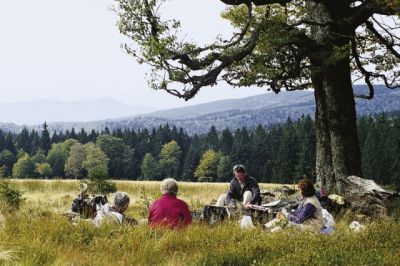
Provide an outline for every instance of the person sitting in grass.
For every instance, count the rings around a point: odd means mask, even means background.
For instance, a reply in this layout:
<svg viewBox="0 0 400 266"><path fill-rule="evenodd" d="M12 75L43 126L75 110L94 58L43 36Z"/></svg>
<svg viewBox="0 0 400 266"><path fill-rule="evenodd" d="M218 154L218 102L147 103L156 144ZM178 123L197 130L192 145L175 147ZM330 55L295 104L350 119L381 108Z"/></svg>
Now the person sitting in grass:
<svg viewBox="0 0 400 266"><path fill-rule="evenodd" d="M110 222L114 222L120 225L122 225L125 221L125 211L126 211L128 207L130 202L130 198L126 192L118 192L113 195L113 196L111 204L108 203L102 206L100 210L98 210L95 219L95 223L97 227L105 221Z"/></svg>
<svg viewBox="0 0 400 266"><path fill-rule="evenodd" d="M258 205L261 203L261 198L259 186L256 180L252 177L248 175L243 165L235 165L233 168L233 172L234 176L230 183L229 191L225 194L222 194L217 201L216 206L229 206L232 202L232 200L242 202L243 206L247 208L249 204Z"/></svg>
<svg viewBox="0 0 400 266"><path fill-rule="evenodd" d="M298 187L300 190L302 198L301 197L301 202L297 210L290 212L285 211L277 213L277 218L264 226L268 229L272 229L282 225L287 226L293 226L302 230L319 231L324 227L324 221L322 212L322 208L318 199L315 194L316 192L313 183L307 179L303 179L298 182Z"/></svg>
<svg viewBox="0 0 400 266"><path fill-rule="evenodd" d="M148 222L150 227L154 228L161 227L170 229L187 227L192 221L192 217L189 209L187 204L183 201L177 198L178 188L178 184L176 180L172 178L167 178L162 181L160 186L162 194L161 198L155 201L151 206L149 210Z"/></svg>

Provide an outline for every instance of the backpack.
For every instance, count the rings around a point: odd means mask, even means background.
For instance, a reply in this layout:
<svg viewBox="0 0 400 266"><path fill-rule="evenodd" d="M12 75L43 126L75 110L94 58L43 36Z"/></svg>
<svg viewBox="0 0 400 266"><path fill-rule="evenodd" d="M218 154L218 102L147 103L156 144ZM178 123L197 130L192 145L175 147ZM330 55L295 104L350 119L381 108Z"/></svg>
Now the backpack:
<svg viewBox="0 0 400 266"><path fill-rule="evenodd" d="M97 195L90 198L86 195L81 194L76 198L72 201L71 211L79 214L80 217L84 219L90 218L94 218L96 215L96 213L101 207L102 206L108 202L107 197L104 195Z"/></svg>

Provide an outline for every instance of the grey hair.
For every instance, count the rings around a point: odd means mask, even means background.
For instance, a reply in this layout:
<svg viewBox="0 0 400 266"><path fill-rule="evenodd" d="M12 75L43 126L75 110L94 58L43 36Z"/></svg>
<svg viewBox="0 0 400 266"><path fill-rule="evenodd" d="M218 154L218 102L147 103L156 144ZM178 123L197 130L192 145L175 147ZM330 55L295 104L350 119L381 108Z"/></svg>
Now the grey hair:
<svg viewBox="0 0 400 266"><path fill-rule="evenodd" d="M240 172L242 173L246 172L245 166L240 164L236 164L238 165L234 165L233 170L233 172Z"/></svg>
<svg viewBox="0 0 400 266"><path fill-rule="evenodd" d="M117 209L122 209L128 205L130 201L130 199L127 193L125 192L118 192L113 195L112 205Z"/></svg>
<svg viewBox="0 0 400 266"><path fill-rule="evenodd" d="M166 194L175 195L176 197L178 190L178 184L176 180L172 178L165 178L161 183L160 187L162 194Z"/></svg>

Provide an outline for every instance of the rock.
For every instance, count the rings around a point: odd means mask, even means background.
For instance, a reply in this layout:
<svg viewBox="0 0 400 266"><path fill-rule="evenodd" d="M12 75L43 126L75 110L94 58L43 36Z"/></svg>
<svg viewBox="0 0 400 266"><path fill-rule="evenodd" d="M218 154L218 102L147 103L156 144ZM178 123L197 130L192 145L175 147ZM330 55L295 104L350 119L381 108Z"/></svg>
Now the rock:
<svg viewBox="0 0 400 266"><path fill-rule="evenodd" d="M352 221L349 226L350 230L352 230L354 232L359 232L365 229L365 226L361 224L357 221Z"/></svg>
<svg viewBox="0 0 400 266"><path fill-rule="evenodd" d="M350 209L357 215L364 215L368 217L373 219L385 217L390 215L391 211L390 207L392 202L397 200L400 198L400 194L394 192L388 191L378 185L372 180L365 179L355 176L349 176L347 180L349 184L346 190L345 200L350 203Z"/></svg>

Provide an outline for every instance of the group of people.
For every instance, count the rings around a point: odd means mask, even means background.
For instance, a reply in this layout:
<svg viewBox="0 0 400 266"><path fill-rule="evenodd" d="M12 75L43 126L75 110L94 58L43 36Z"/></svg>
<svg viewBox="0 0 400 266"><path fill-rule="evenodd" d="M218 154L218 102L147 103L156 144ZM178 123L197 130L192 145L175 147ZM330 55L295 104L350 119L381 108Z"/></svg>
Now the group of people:
<svg viewBox="0 0 400 266"><path fill-rule="evenodd" d="M287 226L294 226L302 230L313 230L318 231L322 229L324 225L324 221L323 217L321 204L316 196L316 191L312 182L307 179L301 179L298 184L298 188L301 194L301 202L297 210L289 212L285 210L278 213L276 218L273 222L287 221ZM259 186L256 179L248 175L243 165L235 165L233 169L234 178L231 180L229 189L227 193L220 196L216 204L218 206L228 206L239 203L242 204L242 208L249 208L253 205L260 205L261 201L261 198ZM271 224L266 224L267 229Z"/></svg>
<svg viewBox="0 0 400 266"><path fill-rule="evenodd" d="M149 210L148 223L152 228L160 227L172 229L185 227L191 224L192 220L192 216L187 204L183 201L177 198L178 188L178 182L170 177L161 181L161 190L162 196L152 204ZM322 208L315 194L316 192L312 182L306 179L299 181L298 187L302 195L301 203L296 211L288 212L281 212L277 214L277 220L286 220L292 226L296 226L301 229L313 229L320 230L323 226L324 222L322 214ZM220 196L217 201L216 206L230 206L238 204L242 204L242 208L249 208L253 205L261 205L261 199L260 189L256 179L248 175L243 165L235 165L233 168L233 179L232 179L227 193ZM105 204L98 213L95 219L96 224L100 224L102 220L106 217L113 219L120 224L124 223L125 212L129 204L129 196L124 192L117 192L114 196L111 204Z"/></svg>
<svg viewBox="0 0 400 266"><path fill-rule="evenodd" d="M187 227L192 221L192 217L188 206L184 201L177 198L178 188L178 184L176 180L172 178L166 178L161 183L161 190L162 196L151 205L147 221L151 228L161 227L170 229ZM125 212L129 205L130 199L127 193L123 192L118 192L113 195L112 202L104 205L101 208L97 213L95 219L95 224L98 225L105 221L112 221L121 225L126 221Z"/></svg>

